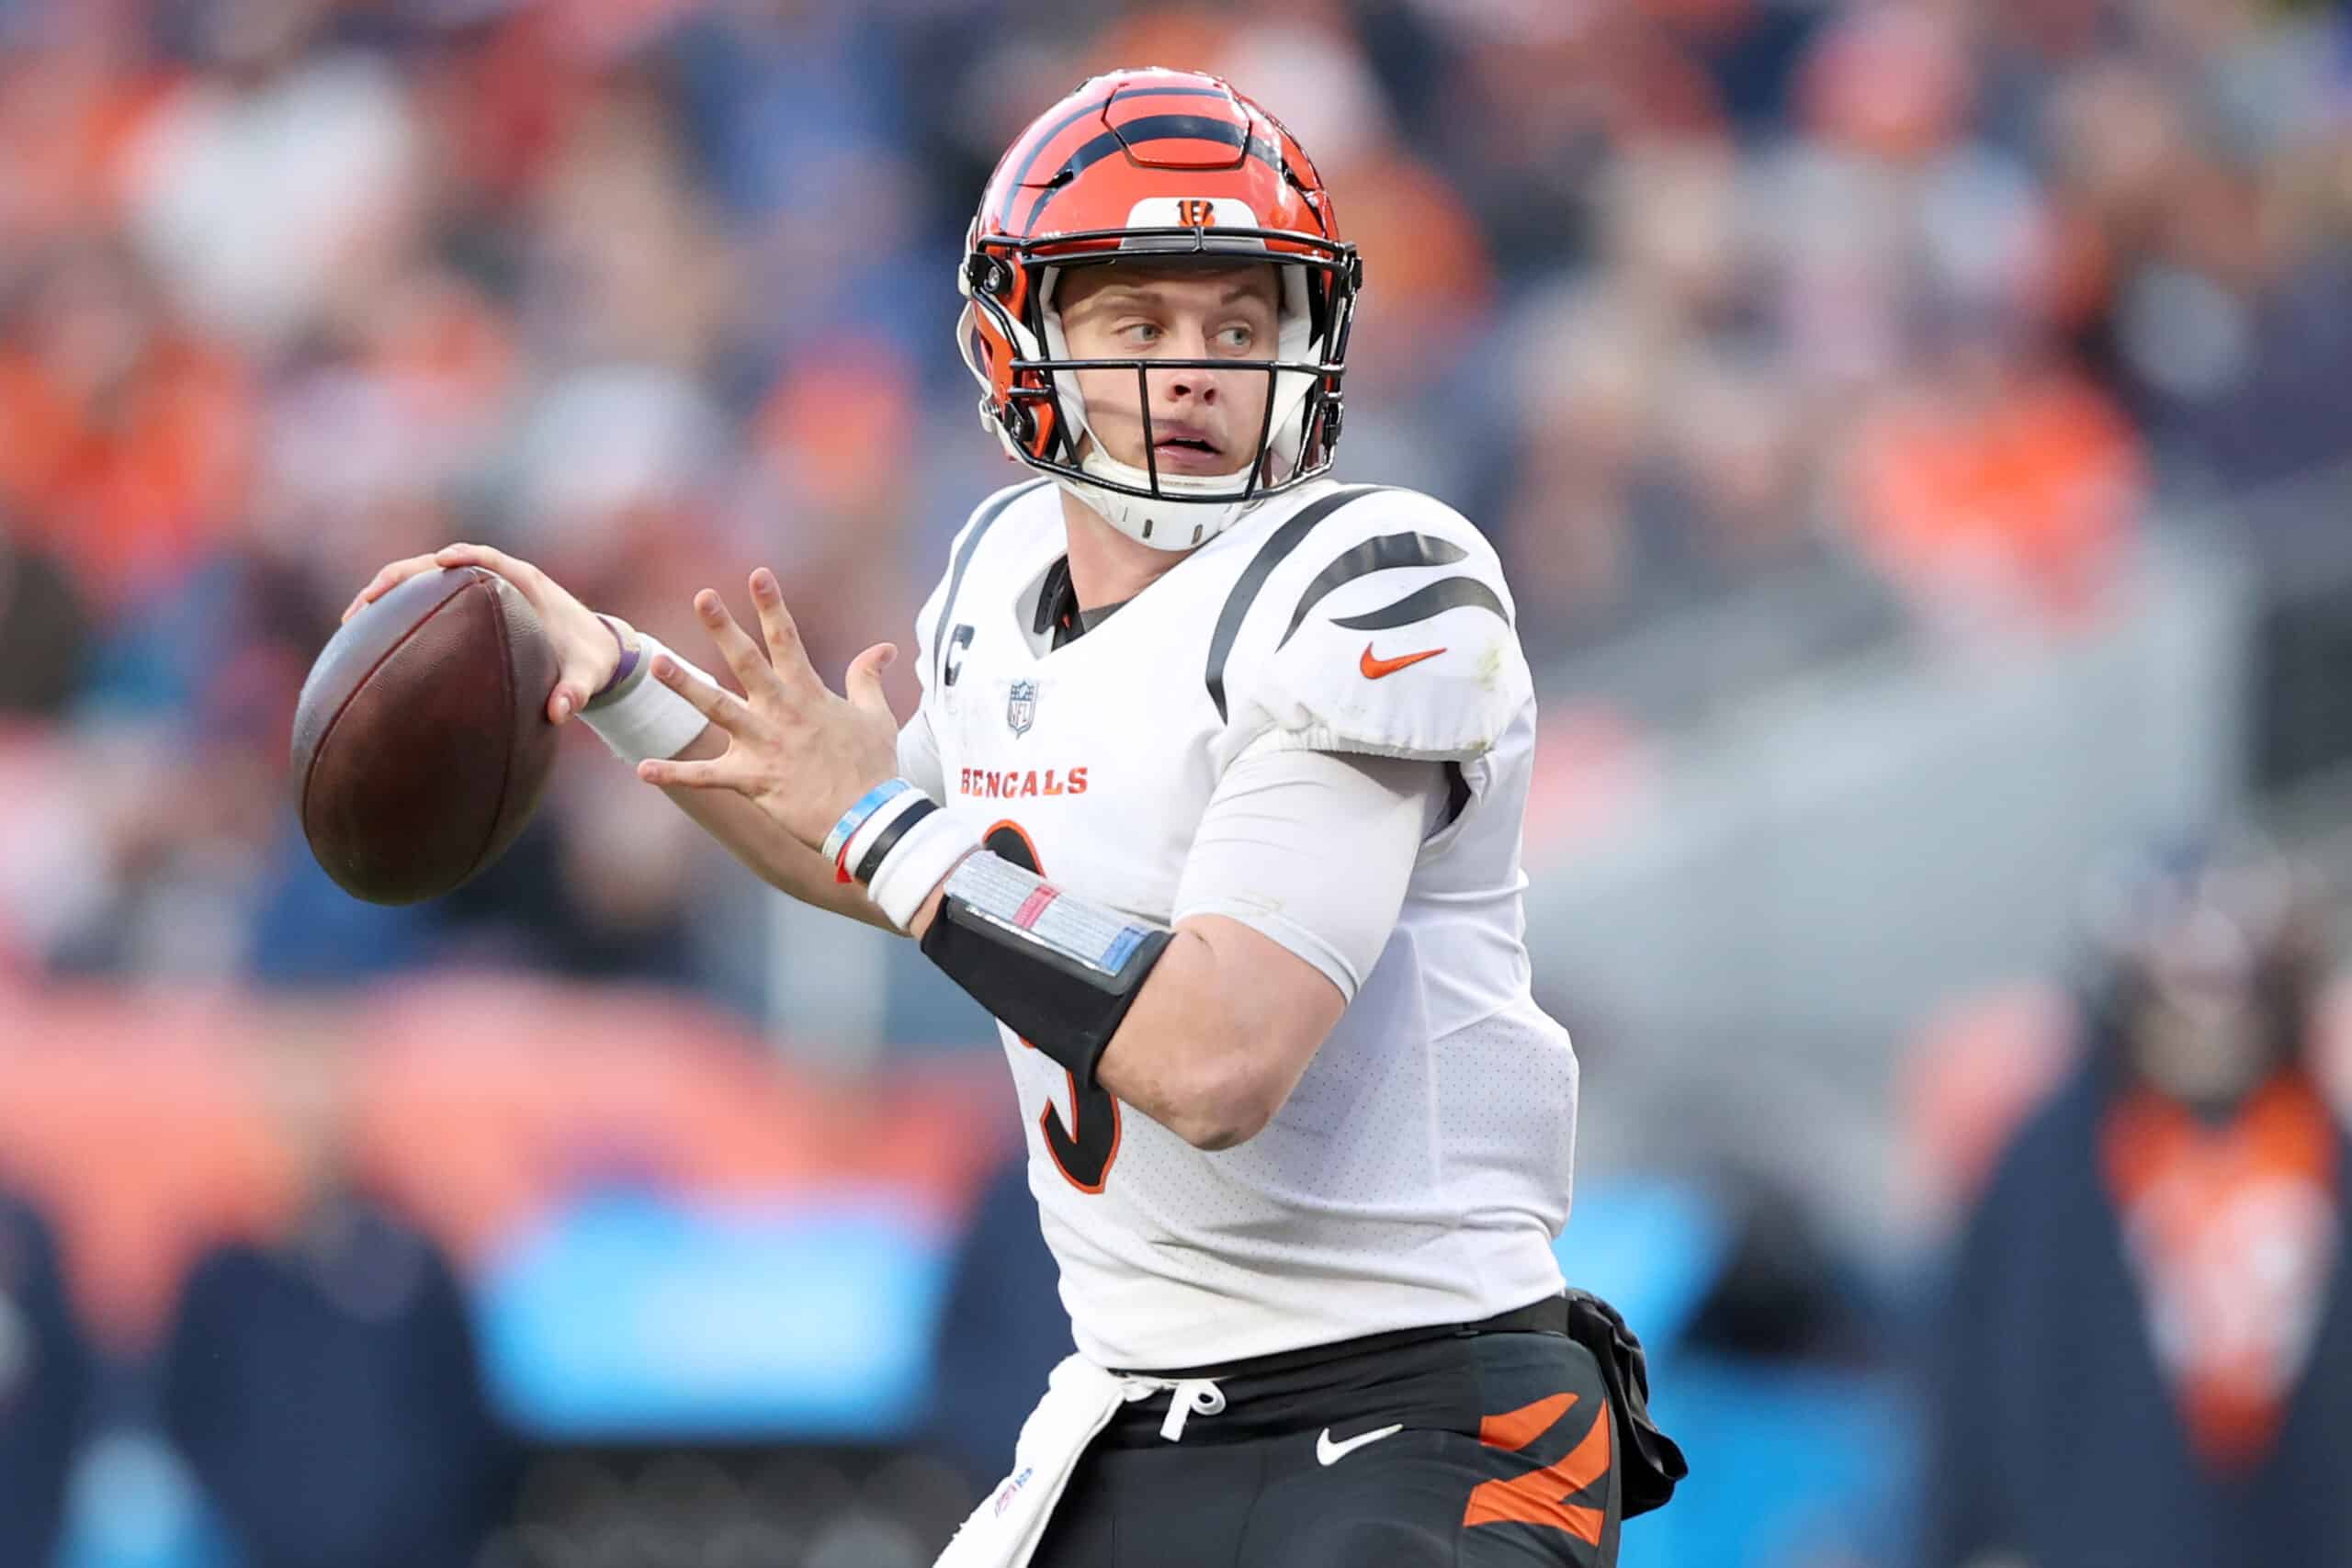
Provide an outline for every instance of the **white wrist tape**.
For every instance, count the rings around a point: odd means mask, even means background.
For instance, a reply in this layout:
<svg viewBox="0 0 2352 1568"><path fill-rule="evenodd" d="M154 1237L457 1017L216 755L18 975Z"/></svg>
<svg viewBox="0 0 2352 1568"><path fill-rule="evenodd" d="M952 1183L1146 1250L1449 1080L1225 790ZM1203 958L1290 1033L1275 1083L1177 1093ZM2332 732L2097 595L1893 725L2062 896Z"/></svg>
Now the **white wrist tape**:
<svg viewBox="0 0 2352 1568"><path fill-rule="evenodd" d="M851 834L839 853L839 865L852 879L871 883L896 841L885 841L892 828L932 803L929 796L910 784L868 815ZM883 850L883 857L868 866L877 846ZM910 831L917 824L910 821L903 831Z"/></svg>
<svg viewBox="0 0 2352 1568"><path fill-rule="evenodd" d="M689 701L651 676L655 655L666 655L677 662L687 676L715 688L718 685L711 677L648 634L638 632L640 654L636 667L617 687L584 705L580 716L616 756L633 765L641 761L671 759L698 737L707 721Z"/></svg>
<svg viewBox="0 0 2352 1568"><path fill-rule="evenodd" d="M868 897L901 931L907 931L931 894L965 856L980 847L980 832L965 814L950 809L937 809L911 824L899 838L868 882Z"/></svg>

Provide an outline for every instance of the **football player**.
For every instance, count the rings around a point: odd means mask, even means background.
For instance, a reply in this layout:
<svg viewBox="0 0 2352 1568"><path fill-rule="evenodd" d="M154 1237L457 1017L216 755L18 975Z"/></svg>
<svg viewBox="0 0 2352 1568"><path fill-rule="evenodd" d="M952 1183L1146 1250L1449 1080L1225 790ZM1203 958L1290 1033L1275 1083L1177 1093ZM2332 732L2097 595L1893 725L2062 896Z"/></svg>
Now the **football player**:
<svg viewBox="0 0 2352 1568"><path fill-rule="evenodd" d="M359 602L434 564L499 570L536 604L563 659L550 717L575 714L770 883L809 902L905 933L998 1019L1027 1124L1032 1183L1078 1342L1024 1427L1011 1471L941 1561L1063 1568L1339 1567L1613 1562L1623 1513L1663 1500L1681 1459L1646 1422L1638 1348L1604 1305L1566 1287L1553 1247L1568 1214L1578 1068L1565 1032L1531 999L1519 854L1535 723L1531 681L1496 552L1465 519L1428 495L1328 478L1342 426L1345 350L1363 273L1312 161L1279 121L1216 78L1143 69L1093 78L1035 120L1005 154L968 231L959 335L987 428L1035 477L988 498L962 529L915 629L921 706L899 727L878 683L892 646L866 649L835 695L809 667L772 572L752 574L756 638L707 590L695 605L742 694L494 549L465 545L386 568Z"/></svg>

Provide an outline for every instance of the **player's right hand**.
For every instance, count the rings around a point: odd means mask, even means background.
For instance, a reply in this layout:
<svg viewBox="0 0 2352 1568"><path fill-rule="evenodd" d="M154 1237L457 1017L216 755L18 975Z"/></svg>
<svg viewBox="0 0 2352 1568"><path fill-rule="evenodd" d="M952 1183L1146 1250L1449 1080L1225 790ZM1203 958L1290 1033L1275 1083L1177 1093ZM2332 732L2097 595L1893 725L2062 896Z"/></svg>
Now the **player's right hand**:
<svg viewBox="0 0 2352 1568"><path fill-rule="evenodd" d="M343 613L343 622L403 581L430 570L472 566L496 573L517 590L537 614L558 658L559 676L547 705L549 721L560 725L569 719L614 677L621 656L620 645L609 626L582 603L535 566L490 547L462 543L447 546L434 554L406 558L386 565L361 589Z"/></svg>

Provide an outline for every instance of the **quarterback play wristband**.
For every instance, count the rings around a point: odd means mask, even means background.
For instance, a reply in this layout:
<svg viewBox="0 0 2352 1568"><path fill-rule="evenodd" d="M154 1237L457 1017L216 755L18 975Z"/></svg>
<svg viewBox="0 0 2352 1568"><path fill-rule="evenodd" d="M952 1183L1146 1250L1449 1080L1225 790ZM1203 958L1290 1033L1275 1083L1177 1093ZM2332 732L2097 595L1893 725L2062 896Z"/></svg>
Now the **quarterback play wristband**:
<svg viewBox="0 0 2352 1568"><path fill-rule="evenodd" d="M1073 1075L1082 1089L1094 1087L1099 1060L1174 932L1085 902L989 852L967 855L947 876L939 910L922 938L922 953L1001 1023Z"/></svg>
<svg viewBox="0 0 2352 1568"><path fill-rule="evenodd" d="M707 723L701 712L684 697L650 675L656 655L667 654L690 677L715 687L718 682L646 633L637 633L639 655L634 671L582 707L581 717L617 756L633 764L650 759L665 760L675 756L698 736Z"/></svg>

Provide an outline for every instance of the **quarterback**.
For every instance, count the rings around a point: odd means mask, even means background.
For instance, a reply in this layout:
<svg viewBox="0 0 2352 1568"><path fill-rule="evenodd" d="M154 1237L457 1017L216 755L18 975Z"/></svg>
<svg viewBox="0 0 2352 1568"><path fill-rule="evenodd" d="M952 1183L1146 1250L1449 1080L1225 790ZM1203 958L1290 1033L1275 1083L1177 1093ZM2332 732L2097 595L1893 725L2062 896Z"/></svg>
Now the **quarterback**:
<svg viewBox="0 0 2352 1568"><path fill-rule="evenodd" d="M386 567L356 604L434 566L479 565L506 575L537 607L563 660L549 716L581 718L765 880L803 900L904 933L997 1018L1027 1128L1032 1181L1079 1350L1054 1373L1003 1481L946 1551L953 1568L1344 1568L1612 1562L1623 1516L1664 1500L1682 1461L1647 1420L1639 1348L1605 1305L1566 1287L1553 1250L1568 1213L1578 1069L1566 1035L1531 998L1519 852L1535 724L1532 685L1496 553L1468 522L1430 496L1328 478L1342 426L1344 354L1363 271L1306 152L1274 118L1215 77L1151 69L1095 77L1033 123L999 164L968 233L958 333L987 427L1035 477L986 499L961 530L915 629L921 705L900 727L878 682L893 646L869 648L834 694L809 666L773 573L752 575L756 637L707 589L695 606L741 694L498 550L467 544Z"/></svg>

